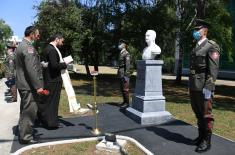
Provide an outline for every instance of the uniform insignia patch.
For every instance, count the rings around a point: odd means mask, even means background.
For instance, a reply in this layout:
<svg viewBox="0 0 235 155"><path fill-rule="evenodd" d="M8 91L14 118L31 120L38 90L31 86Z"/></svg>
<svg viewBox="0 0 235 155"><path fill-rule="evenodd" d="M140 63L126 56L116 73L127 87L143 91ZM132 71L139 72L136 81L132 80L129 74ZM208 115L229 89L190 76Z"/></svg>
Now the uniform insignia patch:
<svg viewBox="0 0 235 155"><path fill-rule="evenodd" d="M219 54L218 52L212 52L211 55L212 59L218 59L220 55Z"/></svg>
<svg viewBox="0 0 235 155"><path fill-rule="evenodd" d="M34 53L34 51L33 47L28 47L28 53Z"/></svg>

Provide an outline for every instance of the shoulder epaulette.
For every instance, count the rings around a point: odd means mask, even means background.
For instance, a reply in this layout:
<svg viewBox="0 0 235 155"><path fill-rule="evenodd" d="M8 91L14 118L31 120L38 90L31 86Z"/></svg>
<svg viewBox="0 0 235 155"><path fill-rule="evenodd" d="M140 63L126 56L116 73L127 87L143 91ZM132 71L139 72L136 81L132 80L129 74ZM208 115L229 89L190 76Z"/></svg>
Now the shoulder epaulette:
<svg viewBox="0 0 235 155"><path fill-rule="evenodd" d="M211 40L208 41L208 42L213 45L218 46L218 45L215 41Z"/></svg>
<svg viewBox="0 0 235 155"><path fill-rule="evenodd" d="M220 52L220 48L218 44L214 41L212 40L207 41L216 49Z"/></svg>

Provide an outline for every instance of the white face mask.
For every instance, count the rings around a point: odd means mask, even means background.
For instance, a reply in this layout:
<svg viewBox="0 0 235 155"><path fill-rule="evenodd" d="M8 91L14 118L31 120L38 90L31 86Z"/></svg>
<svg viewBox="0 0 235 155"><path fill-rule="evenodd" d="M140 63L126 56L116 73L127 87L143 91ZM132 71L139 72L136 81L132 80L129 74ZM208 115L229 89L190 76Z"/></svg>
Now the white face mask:
<svg viewBox="0 0 235 155"><path fill-rule="evenodd" d="M122 43L117 47L121 50L124 48L124 44Z"/></svg>

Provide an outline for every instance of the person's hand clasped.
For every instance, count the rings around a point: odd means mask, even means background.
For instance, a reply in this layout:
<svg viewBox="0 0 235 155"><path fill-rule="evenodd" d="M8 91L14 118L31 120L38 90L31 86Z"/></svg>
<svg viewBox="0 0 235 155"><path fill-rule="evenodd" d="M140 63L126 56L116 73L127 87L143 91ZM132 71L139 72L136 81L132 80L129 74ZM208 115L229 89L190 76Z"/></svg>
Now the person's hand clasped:
<svg viewBox="0 0 235 155"><path fill-rule="evenodd" d="M49 67L48 66L48 62L42 61L41 64L43 68Z"/></svg>
<svg viewBox="0 0 235 155"><path fill-rule="evenodd" d="M213 93L209 90L205 88L203 88L203 92L205 100L206 99L210 99L212 94Z"/></svg>

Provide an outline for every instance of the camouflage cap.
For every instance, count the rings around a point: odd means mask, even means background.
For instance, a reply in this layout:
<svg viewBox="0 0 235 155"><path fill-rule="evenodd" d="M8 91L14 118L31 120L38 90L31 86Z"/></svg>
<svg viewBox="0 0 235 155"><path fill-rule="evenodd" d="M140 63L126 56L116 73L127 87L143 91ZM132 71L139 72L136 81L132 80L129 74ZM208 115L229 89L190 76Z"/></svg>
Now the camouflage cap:
<svg viewBox="0 0 235 155"><path fill-rule="evenodd" d="M7 42L6 46L8 47L6 48L15 48L16 46L14 42Z"/></svg>

